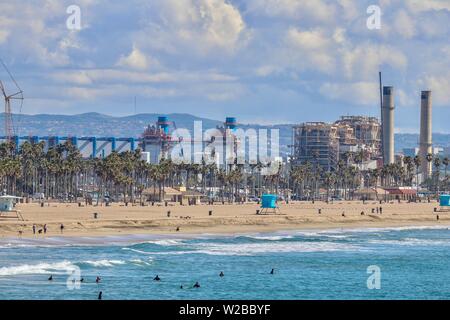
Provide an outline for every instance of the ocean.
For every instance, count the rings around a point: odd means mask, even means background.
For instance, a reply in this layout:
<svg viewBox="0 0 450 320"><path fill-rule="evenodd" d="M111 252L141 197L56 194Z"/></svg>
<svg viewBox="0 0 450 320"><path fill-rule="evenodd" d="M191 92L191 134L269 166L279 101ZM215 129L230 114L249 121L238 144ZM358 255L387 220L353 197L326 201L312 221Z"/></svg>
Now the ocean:
<svg viewBox="0 0 450 320"><path fill-rule="evenodd" d="M318 230L296 231L225 236L205 234L200 236L152 236L148 235L68 238L63 237L24 239L0 239L0 299L97 299L98 293L103 291L103 299L330 299L450 299L450 231L448 227L434 227L426 227ZM201 288L193 288L194 282L199 282ZM162 281L152 280L157 274ZM102 280L98 283L94 282L98 275ZM50 274L54 280L49 281Z"/></svg>

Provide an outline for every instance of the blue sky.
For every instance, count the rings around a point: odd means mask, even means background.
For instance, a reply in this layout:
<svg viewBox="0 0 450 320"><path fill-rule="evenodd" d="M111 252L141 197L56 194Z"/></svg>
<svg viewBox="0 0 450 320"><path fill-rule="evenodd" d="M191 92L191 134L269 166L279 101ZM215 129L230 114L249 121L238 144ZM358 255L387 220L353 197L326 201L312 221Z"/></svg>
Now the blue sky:
<svg viewBox="0 0 450 320"><path fill-rule="evenodd" d="M136 95L138 113L151 112L164 113L181 112L219 119L231 114L243 122L274 123L290 123L308 121L331 121L346 114L378 115L378 70L382 70L385 84L396 88L396 126L398 132L418 132L420 90L433 89L434 132L449 132L450 106L450 0L225 0L152 0L148 1L60 0L23 1L1 0L0 5L0 56L7 64L24 90L26 98L22 112L30 114L42 113L73 114L92 111L114 115L134 114L134 99ZM370 30L366 27L367 7L374 3L382 9L381 30ZM69 30L66 26L68 5L78 5L81 10L81 31ZM1 70L0 79L4 80L7 75Z"/></svg>

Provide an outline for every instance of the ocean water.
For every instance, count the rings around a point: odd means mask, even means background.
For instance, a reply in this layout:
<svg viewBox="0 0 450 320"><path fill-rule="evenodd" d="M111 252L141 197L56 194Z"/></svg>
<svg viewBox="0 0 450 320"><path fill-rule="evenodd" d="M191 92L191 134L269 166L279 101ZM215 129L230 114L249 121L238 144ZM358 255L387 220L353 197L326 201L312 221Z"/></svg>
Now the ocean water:
<svg viewBox="0 0 450 320"><path fill-rule="evenodd" d="M442 227L430 227L281 232L266 234L250 234L230 236L204 235L197 237L180 236L176 237L135 236L88 238L8 239L0 239L0 299L96 299L99 291L103 292L103 299L450 299L450 229ZM369 289L367 283L369 277L379 276L367 272L369 265L379 269L380 289ZM197 280L202 287L191 288ZM152 280L157 274L162 279L158 282ZM103 280L98 284L94 281L98 275ZM80 285L78 271L84 280ZM54 281L47 281L51 274ZM219 277L221 270L226 276ZM276 272L270 274L272 267Z"/></svg>

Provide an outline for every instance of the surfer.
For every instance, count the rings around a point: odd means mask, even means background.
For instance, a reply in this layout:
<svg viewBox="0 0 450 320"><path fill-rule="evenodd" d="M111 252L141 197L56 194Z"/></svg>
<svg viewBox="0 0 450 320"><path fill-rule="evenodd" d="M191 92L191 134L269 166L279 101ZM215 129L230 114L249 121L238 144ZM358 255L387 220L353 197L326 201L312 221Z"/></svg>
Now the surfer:
<svg viewBox="0 0 450 320"><path fill-rule="evenodd" d="M160 275L156 275L156 277L152 280L156 281L160 281L161 280L159 276Z"/></svg>
<svg viewBox="0 0 450 320"><path fill-rule="evenodd" d="M274 270L273 267L270 273L272 276L274 274Z"/></svg>
<svg viewBox="0 0 450 320"><path fill-rule="evenodd" d="M98 295L98 300L102 300L102 291L100 291Z"/></svg>
<svg viewBox="0 0 450 320"><path fill-rule="evenodd" d="M200 288L200 286L199 282L197 282L192 286L195 288Z"/></svg>
<svg viewBox="0 0 450 320"><path fill-rule="evenodd" d="M52 281L53 280L53 276L51 274L50 277L49 276L48 281Z"/></svg>
<svg viewBox="0 0 450 320"><path fill-rule="evenodd" d="M101 279L98 275L96 278L96 283L98 284L101 280Z"/></svg>
<svg viewBox="0 0 450 320"><path fill-rule="evenodd" d="M224 273L222 272L220 272L219 276L222 277L224 277Z"/></svg>

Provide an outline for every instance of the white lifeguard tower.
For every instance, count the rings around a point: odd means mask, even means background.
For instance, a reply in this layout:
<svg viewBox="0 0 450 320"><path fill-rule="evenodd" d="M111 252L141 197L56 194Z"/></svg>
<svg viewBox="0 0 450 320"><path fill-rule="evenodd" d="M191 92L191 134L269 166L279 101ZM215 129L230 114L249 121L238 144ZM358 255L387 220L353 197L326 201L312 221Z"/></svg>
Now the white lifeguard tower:
<svg viewBox="0 0 450 320"><path fill-rule="evenodd" d="M3 216L3 213L13 212L16 213L18 219L23 220L24 220L20 213L20 211L15 209L14 204L20 197L13 196L9 195L1 195L0 198L0 216Z"/></svg>

